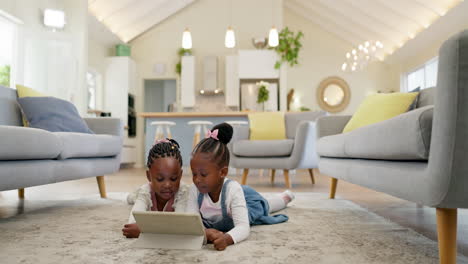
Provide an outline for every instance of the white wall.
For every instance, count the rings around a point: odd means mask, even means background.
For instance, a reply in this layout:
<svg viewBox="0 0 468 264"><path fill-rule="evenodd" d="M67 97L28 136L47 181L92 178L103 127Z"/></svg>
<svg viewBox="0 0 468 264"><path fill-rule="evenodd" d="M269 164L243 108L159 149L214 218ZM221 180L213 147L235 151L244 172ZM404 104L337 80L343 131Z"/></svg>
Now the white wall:
<svg viewBox="0 0 468 264"><path fill-rule="evenodd" d="M94 16L89 14L88 19L88 68L97 72L102 75L101 89L97 91L96 98L96 108L99 110L104 110L104 89L106 80L105 79L105 75L107 67L107 57L115 55L115 45L124 43L116 36L106 27L99 22L97 20Z"/></svg>
<svg viewBox="0 0 468 264"><path fill-rule="evenodd" d="M337 76L343 78L349 85L351 92L350 104L344 111L337 114L352 114L365 97L370 93L380 91L397 91L399 88L399 81L396 73L390 74L395 70L387 64L380 62L373 62L361 72L347 73L341 71L341 66L344 61L346 52L352 49L352 45L337 36L325 31L320 27L297 15L288 9L284 9L284 25L289 27L292 31L296 32L300 30L305 34L302 40L303 46L299 55L299 65L292 67L288 67L287 74L288 91L293 87L295 91L294 96L299 98L299 103L292 104L293 109L303 105L313 110L319 110L316 95L316 91L319 84L322 80L330 76Z"/></svg>
<svg viewBox="0 0 468 264"><path fill-rule="evenodd" d="M85 76L87 65L87 0L81 0L4 0L0 0L0 9L18 18L24 22L20 27L18 42L18 65L16 80L17 84L24 84L47 94L72 101L83 115L86 110L86 101ZM47 8L60 9L66 13L66 23L65 30L54 32L42 25L42 18L43 10Z"/></svg>
<svg viewBox="0 0 468 264"><path fill-rule="evenodd" d="M237 53L237 49L253 49L252 37L267 37L270 29L273 24L273 12L275 15L274 20L277 27L281 27L282 19L282 0L232 0L232 25L236 34L236 49L227 49L224 45L224 36L229 23L228 1L222 0L198 0L140 36L131 42L132 50L132 57L136 61L138 69L138 88L136 100L136 107L138 112L143 112L143 79L176 79L175 66L178 60L177 52L181 45L182 33L187 26L191 31L193 43L193 53L196 58L196 90L201 89L202 85L202 62L204 56L213 55L218 55L218 76L219 86L224 89L224 55ZM218 111L217 107L224 104L224 96L197 96L196 101L199 111ZM138 142L141 142L138 151L138 164L143 164L144 160L143 153L143 130L144 122L143 118L138 118ZM153 68L155 63L166 63L166 73L160 76L154 75ZM271 11L274 6L274 12Z"/></svg>

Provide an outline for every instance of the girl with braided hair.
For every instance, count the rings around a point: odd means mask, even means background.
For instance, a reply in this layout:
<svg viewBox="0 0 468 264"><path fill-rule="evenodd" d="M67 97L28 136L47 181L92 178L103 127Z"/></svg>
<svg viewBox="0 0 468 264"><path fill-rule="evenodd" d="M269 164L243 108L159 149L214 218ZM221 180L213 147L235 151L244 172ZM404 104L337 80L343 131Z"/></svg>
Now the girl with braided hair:
<svg viewBox="0 0 468 264"><path fill-rule="evenodd" d="M122 230L124 236L128 238L135 238L139 237L140 231L133 216L132 212L137 211L151 211L184 212L186 208L188 190L188 186L180 183L182 176L182 158L179 149L179 145L174 139L167 139L157 140L149 152L147 163L146 175L149 183L141 186L135 193L131 194L127 197L127 201L134 204L130 214L128 224L126 224Z"/></svg>
<svg viewBox="0 0 468 264"><path fill-rule="evenodd" d="M230 155L227 145L231 140L233 133L233 129L227 122L215 126L208 132L207 137L199 142L195 147L192 153L192 158L190 163L194 185L190 186L187 208L187 212L200 213L204 224L207 242L214 244L214 249L223 250L228 246L246 239L249 235L250 225L275 224L287 221L288 217L282 214L270 215L270 213L283 209L294 199L294 195L288 191L268 197L264 197L248 186L242 186L238 183L227 178Z"/></svg>

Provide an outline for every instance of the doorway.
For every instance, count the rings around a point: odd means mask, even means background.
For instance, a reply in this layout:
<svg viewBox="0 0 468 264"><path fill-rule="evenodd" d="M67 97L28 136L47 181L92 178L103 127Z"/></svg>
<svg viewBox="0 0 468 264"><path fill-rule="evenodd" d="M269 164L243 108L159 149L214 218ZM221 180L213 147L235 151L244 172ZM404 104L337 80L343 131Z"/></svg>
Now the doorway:
<svg viewBox="0 0 468 264"><path fill-rule="evenodd" d="M157 80L144 80L144 90L145 94L144 99L144 112L173 112L176 103L176 94L177 88L175 79L167 79L163 80L159 79Z"/></svg>

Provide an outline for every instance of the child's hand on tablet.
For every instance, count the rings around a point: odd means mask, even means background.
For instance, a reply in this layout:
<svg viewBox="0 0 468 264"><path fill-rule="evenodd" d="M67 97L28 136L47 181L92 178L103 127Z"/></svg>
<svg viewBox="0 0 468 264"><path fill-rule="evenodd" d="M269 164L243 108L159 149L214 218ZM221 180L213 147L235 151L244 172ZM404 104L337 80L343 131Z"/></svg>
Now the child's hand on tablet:
<svg viewBox="0 0 468 264"><path fill-rule="evenodd" d="M125 224L123 230L122 228L123 235L127 237L128 238L138 238L140 233L140 230L137 224Z"/></svg>
<svg viewBox="0 0 468 264"><path fill-rule="evenodd" d="M224 233L215 229L206 229L205 232L207 239L207 241L212 243L213 241L221 235L225 234Z"/></svg>

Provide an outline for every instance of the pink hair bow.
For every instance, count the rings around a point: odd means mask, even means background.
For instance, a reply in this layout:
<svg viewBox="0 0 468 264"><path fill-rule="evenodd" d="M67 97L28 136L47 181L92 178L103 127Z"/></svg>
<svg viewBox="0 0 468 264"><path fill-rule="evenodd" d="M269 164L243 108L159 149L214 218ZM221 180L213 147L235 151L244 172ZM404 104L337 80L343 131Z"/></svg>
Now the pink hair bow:
<svg viewBox="0 0 468 264"><path fill-rule="evenodd" d="M154 141L154 145L161 143L170 143L170 141L166 138L164 139L159 139Z"/></svg>
<svg viewBox="0 0 468 264"><path fill-rule="evenodd" d="M218 136L218 134L219 130L217 129L216 129L212 131L208 130L207 133L206 138L212 138L216 140L219 140L217 136Z"/></svg>

